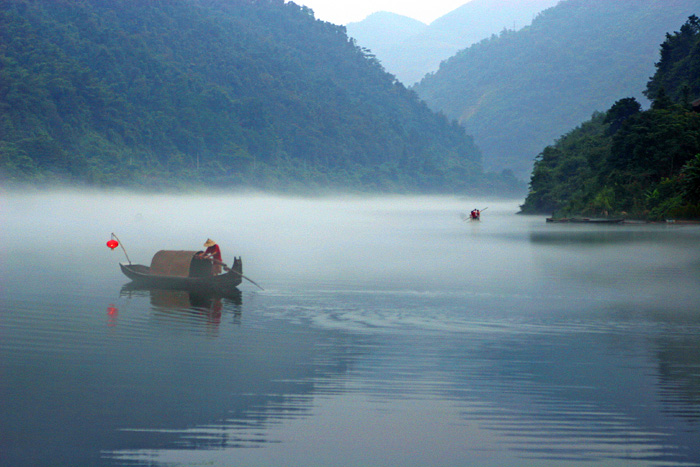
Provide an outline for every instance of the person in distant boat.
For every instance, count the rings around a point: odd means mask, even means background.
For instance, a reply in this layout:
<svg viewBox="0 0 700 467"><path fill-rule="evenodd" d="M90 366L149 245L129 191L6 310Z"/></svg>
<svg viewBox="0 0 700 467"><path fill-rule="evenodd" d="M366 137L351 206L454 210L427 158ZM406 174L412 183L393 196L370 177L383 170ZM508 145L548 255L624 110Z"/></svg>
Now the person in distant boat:
<svg viewBox="0 0 700 467"><path fill-rule="evenodd" d="M480 211L477 209L473 209L471 212L471 219L476 220L478 220L480 217Z"/></svg>
<svg viewBox="0 0 700 467"><path fill-rule="evenodd" d="M223 261L222 260L221 250L216 242L209 238L208 238L204 244L206 248L204 252L199 255L200 258L212 260L212 274L217 275L221 273Z"/></svg>

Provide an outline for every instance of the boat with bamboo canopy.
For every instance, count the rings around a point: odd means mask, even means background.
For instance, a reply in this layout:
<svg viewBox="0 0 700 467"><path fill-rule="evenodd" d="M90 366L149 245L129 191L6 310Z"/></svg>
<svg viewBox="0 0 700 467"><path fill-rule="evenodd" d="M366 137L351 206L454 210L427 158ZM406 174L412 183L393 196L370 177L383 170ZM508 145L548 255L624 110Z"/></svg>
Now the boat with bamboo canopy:
<svg viewBox="0 0 700 467"><path fill-rule="evenodd" d="M178 250L160 250L153 256L150 266L120 263L120 267L123 273L134 282L144 286L181 289L196 291L229 291L241 284L243 277L241 257L235 258L233 264L230 268L223 264L225 272L221 274L213 274L212 259L200 257L202 252Z"/></svg>

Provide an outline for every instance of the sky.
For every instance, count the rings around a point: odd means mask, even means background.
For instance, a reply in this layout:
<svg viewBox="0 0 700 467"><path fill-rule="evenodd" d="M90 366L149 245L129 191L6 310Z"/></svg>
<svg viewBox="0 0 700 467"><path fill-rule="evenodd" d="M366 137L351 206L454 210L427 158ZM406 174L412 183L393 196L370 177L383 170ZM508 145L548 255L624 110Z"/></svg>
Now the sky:
<svg viewBox="0 0 700 467"><path fill-rule="evenodd" d="M471 0L415 0L411 1L403 0L294 0L294 3L307 6L313 10L317 19L343 25L362 20L371 14L378 11L387 11L416 19L427 24L470 1Z"/></svg>

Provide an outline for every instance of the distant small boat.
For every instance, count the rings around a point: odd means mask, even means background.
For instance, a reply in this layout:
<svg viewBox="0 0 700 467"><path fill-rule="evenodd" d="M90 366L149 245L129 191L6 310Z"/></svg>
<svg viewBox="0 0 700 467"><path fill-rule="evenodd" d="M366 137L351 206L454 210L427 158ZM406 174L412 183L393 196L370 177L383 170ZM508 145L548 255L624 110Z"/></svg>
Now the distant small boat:
<svg viewBox="0 0 700 467"><path fill-rule="evenodd" d="M468 215L464 213L460 213L460 216L463 221L479 221L480 219L481 212L489 208L487 206L486 208L480 209L475 209L471 211L469 215Z"/></svg>
<svg viewBox="0 0 700 467"><path fill-rule="evenodd" d="M546 221L556 223L585 223L608 224L616 224L624 222L624 218L547 218Z"/></svg>
<svg viewBox="0 0 700 467"><path fill-rule="evenodd" d="M120 267L123 273L135 283L144 286L197 291L228 291L240 285L244 276L242 272L242 261L240 257L234 259L232 267L225 273L216 275L212 274L212 261L197 257L200 252L176 250L160 250L153 257L150 266L135 264L126 264L120 263Z"/></svg>

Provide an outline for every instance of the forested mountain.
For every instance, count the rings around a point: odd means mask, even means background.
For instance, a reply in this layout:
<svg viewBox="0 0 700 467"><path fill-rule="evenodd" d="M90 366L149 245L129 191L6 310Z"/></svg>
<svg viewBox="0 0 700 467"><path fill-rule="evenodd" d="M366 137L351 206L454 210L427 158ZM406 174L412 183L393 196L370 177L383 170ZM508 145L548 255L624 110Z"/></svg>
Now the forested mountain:
<svg viewBox="0 0 700 467"><path fill-rule="evenodd" d="M679 31L668 35L661 47L661 58L656 65L656 72L647 85L645 93L653 101L650 110L643 111L638 101L631 97L620 99L605 113L598 113L589 121L568 133L538 156L531 179L530 192L522 208L525 213L556 213L561 216L576 215L623 215L653 219L676 218L700 218L700 20L692 15Z"/></svg>
<svg viewBox="0 0 700 467"><path fill-rule="evenodd" d="M282 0L3 0L0 4L0 167L3 180L70 180L102 185L180 183L267 188L352 187L363 189L438 191L466 190L482 182L479 151L460 126L435 113L381 67L375 58L348 38L343 27L316 20L311 10Z"/></svg>
<svg viewBox="0 0 700 467"><path fill-rule="evenodd" d="M484 166L493 169L508 167L522 177L530 173L534 157L557 137L591 116L593 112L609 108L621 96L631 96L646 105L641 91L654 71L653 64L658 58L658 44L662 42L666 32L673 30L698 9L698 0L564 0L556 6L541 13L530 26L516 32L508 31L474 45L444 62L436 73L425 77L414 89L433 109L443 111L448 117L458 119L474 137L484 156Z"/></svg>
<svg viewBox="0 0 700 467"><path fill-rule="evenodd" d="M413 84L423 78L426 74L437 70L441 61L450 57L460 50L505 29L519 29L529 24L537 13L557 3L560 0L472 0L428 25L407 18L388 13L374 14L362 21L348 24L347 29L349 35L357 40L359 45L370 49L377 57L385 68L407 85Z"/></svg>

